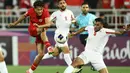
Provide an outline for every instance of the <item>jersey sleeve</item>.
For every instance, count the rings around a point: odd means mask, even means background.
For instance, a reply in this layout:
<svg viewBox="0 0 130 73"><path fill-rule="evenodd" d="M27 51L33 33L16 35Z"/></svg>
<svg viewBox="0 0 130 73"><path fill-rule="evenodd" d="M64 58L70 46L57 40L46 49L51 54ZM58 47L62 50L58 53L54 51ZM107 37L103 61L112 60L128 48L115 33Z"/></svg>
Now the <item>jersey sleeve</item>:
<svg viewBox="0 0 130 73"><path fill-rule="evenodd" d="M93 33L94 31L94 27L92 26L87 26L86 28L85 26L85 31L87 31L89 35Z"/></svg>
<svg viewBox="0 0 130 73"><path fill-rule="evenodd" d="M56 19L56 14L57 13L53 12L50 17L51 22L52 21L55 21Z"/></svg>
<svg viewBox="0 0 130 73"><path fill-rule="evenodd" d="M111 34L115 32L115 30L109 29L105 29L106 36L107 35L109 35L110 36L115 34Z"/></svg>
<svg viewBox="0 0 130 73"><path fill-rule="evenodd" d="M71 12L71 20L75 19L75 17L72 11Z"/></svg>
<svg viewBox="0 0 130 73"><path fill-rule="evenodd" d="M28 14L31 14L31 9L30 9L24 13L24 17L25 15L26 17L30 15Z"/></svg>

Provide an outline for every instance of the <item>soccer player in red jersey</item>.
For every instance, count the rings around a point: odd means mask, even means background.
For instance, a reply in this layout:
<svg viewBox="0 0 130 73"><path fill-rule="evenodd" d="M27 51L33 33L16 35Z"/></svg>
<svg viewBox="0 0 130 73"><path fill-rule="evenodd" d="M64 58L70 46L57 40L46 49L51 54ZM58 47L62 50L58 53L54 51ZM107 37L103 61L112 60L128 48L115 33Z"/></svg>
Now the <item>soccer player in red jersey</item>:
<svg viewBox="0 0 130 73"><path fill-rule="evenodd" d="M53 51L53 50L50 43L49 43L48 39L46 35L46 29L48 26L49 28L51 24L50 23L50 15L47 9L44 8L43 2L39 1L35 1L33 5L34 7L35 8L31 8L16 21L15 22L8 25L8 27L10 27L15 26L23 20L28 16L30 17L30 24L28 30L30 35L34 37L36 37L36 44L38 51L38 55L36 56L34 61L30 69L26 71L28 72L26 73L33 73L33 72L37 67L41 60L44 55L44 47L47 48L49 53L52 53ZM40 25L40 27L38 27L35 25Z"/></svg>

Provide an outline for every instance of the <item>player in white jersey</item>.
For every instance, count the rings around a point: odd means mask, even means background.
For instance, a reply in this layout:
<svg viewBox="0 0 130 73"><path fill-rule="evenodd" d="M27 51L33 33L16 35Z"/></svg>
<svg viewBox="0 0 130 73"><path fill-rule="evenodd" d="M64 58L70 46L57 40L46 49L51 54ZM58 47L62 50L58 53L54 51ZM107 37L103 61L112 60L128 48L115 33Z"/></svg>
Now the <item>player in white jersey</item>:
<svg viewBox="0 0 130 73"><path fill-rule="evenodd" d="M5 61L4 60L4 56L2 52L2 49L0 47L0 73L8 73L8 72Z"/></svg>
<svg viewBox="0 0 130 73"><path fill-rule="evenodd" d="M89 37L88 35L87 43L85 47L85 49L72 63L69 67L68 66L64 72L65 73L70 73L75 72L73 73L78 72L75 70L79 70L75 68L79 66L81 65L84 65L90 63L91 63L96 70L100 73L108 73L107 67L106 66L103 60L103 56L102 54L104 50L104 48L106 44L108 41L110 35L119 34L117 35L122 34L126 32L126 30L130 29L130 27L125 29L125 31L117 31L105 28L104 28L105 26L104 21L100 18L96 18L95 21L94 26L90 26L84 27L79 30L76 32L72 34L71 35L73 36L80 33L84 31L88 31Z"/></svg>
<svg viewBox="0 0 130 73"><path fill-rule="evenodd" d="M56 28L54 38L55 42L56 42L54 50L53 56L48 54L49 53L45 54L46 55L42 58L45 59L50 58L54 56L59 56L57 55L61 52L63 52L64 56L64 59L68 66L69 65L72 63L70 56L70 53L68 45L67 41L68 43L68 35L70 30L71 22L74 18L74 16L72 12L73 11L71 11L67 9L66 8L67 4L66 4L65 0L58 0L58 4L59 10L56 11L52 13L52 15L50 17L52 21L53 21L56 26Z"/></svg>

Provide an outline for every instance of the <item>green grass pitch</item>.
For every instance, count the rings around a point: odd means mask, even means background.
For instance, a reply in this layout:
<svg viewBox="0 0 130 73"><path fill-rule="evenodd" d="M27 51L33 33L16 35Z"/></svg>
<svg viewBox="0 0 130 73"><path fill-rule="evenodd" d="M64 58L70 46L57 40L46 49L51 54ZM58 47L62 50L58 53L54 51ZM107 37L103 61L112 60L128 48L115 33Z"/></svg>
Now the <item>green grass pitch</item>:
<svg viewBox="0 0 130 73"><path fill-rule="evenodd" d="M64 69L65 71L66 66L39 66L34 73L63 73ZM7 66L9 73L27 73L25 71L31 66ZM108 67L109 73L130 73L130 67ZM89 66L84 66L83 69L82 73L99 73L96 71L92 71Z"/></svg>

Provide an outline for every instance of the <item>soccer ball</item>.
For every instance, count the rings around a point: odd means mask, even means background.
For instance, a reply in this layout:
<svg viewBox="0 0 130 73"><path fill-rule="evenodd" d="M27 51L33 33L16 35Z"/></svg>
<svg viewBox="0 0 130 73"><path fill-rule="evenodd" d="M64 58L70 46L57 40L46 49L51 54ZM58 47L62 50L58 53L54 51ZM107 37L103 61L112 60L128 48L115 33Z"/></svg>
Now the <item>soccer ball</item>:
<svg viewBox="0 0 130 73"><path fill-rule="evenodd" d="M58 32L56 39L57 42L63 44L68 40L68 37L66 35L59 33Z"/></svg>

